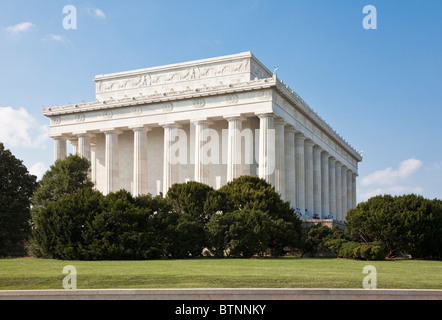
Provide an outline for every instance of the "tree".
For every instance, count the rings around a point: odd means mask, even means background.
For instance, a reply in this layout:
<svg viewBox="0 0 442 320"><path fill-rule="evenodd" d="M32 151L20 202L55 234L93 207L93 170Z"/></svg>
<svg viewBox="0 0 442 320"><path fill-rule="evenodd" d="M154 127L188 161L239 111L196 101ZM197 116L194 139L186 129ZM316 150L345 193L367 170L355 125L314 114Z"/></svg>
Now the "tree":
<svg viewBox="0 0 442 320"><path fill-rule="evenodd" d="M155 213L147 202L153 198L144 195L141 201L145 206L140 206L138 201L127 191L122 190L115 193L111 193L101 199L101 210L94 217L92 221L88 224L86 233L84 237L87 244L85 256L87 259L100 260L106 259L115 260L130 260L151 259L160 258L162 250L161 243L154 226L154 215Z"/></svg>
<svg viewBox="0 0 442 320"><path fill-rule="evenodd" d="M213 197L215 197L215 190L211 187L207 185L193 181L190 181L186 183L172 185L168 191L166 197L175 211L182 214L188 214L196 219L200 220L204 224L208 222L212 214L217 210L215 206L213 206Z"/></svg>
<svg viewBox="0 0 442 320"><path fill-rule="evenodd" d="M301 222L291 207L289 202L283 201L281 197L267 181L253 176L241 176L225 185L217 191L218 197L215 198L217 205L223 213L245 210L262 212L268 215L273 222L270 231L269 248L273 256L280 256L284 254L286 247L294 247L299 245L301 230Z"/></svg>
<svg viewBox="0 0 442 320"><path fill-rule="evenodd" d="M272 218L283 219L286 221L299 221L294 213L294 209L290 207L290 203L282 200L280 195L275 190L273 186L263 179L253 176L241 176L225 185L218 190L221 199L218 205L223 212L232 212L238 210L250 209L257 210L268 213Z"/></svg>
<svg viewBox="0 0 442 320"><path fill-rule="evenodd" d="M310 253L312 256L316 255L317 251L328 247L325 244L327 241L336 239L349 240L345 238L345 234L343 230L340 230L338 226L335 226L332 228L322 225L315 225L308 229L305 238L302 256L306 253Z"/></svg>
<svg viewBox="0 0 442 320"><path fill-rule="evenodd" d="M93 183L88 179L90 164L87 159L74 155L70 155L64 160L57 160L44 175L38 184L38 187L32 199L32 203L34 207L39 207L44 205L48 201L55 201L67 194L73 194L81 188L93 188Z"/></svg>
<svg viewBox="0 0 442 320"><path fill-rule="evenodd" d="M256 254L261 257L263 257L267 251L272 234L271 233L271 227L274 222L269 215L261 211L247 210L236 211L230 214L233 216L233 220L226 233L226 242L231 256L236 257L249 258Z"/></svg>
<svg viewBox="0 0 442 320"><path fill-rule="evenodd" d="M79 260L84 259L87 255L89 243L86 235L95 218L102 210L102 194L89 188L83 188L72 194L68 194L64 195L56 201L48 201L45 206L39 210L39 214L34 221L35 227L33 234L34 238L32 254L42 257L67 260Z"/></svg>
<svg viewBox="0 0 442 320"><path fill-rule="evenodd" d="M80 157L71 155L64 160L56 161L44 175L39 182L36 190L31 199L32 205L31 214L33 225L32 237L28 248L28 253L37 256L51 256L54 254L52 241L55 241L55 238L49 238L49 234L45 231L48 211L52 211L62 209L57 202L67 196L73 195L82 189L88 189L92 190L93 184L88 178L90 164L88 160ZM69 199L64 200L69 202Z"/></svg>
<svg viewBox="0 0 442 320"><path fill-rule="evenodd" d="M29 173L23 162L15 157L9 150L5 149L3 143L0 143L0 255L10 255L12 254L23 246L23 241L28 239L31 231L30 200L37 186L36 182L37 178Z"/></svg>
<svg viewBox="0 0 442 320"><path fill-rule="evenodd" d="M346 218L346 231L355 241L372 242L381 242L386 248L388 257L393 257L401 253L407 253L416 258L425 258L440 259L442 256L442 239L440 235L442 231L442 202L436 199L434 200L425 199L424 197L411 194L410 195L396 196L387 195L374 197L365 202L361 203L355 208L349 211Z"/></svg>

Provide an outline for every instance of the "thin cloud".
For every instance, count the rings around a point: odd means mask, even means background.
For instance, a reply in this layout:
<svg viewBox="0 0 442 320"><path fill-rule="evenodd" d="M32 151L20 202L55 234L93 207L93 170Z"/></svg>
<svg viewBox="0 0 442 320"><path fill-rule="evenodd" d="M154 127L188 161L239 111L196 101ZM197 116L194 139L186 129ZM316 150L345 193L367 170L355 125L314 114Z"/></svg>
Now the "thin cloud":
<svg viewBox="0 0 442 320"><path fill-rule="evenodd" d="M422 194L424 190L414 182L410 182L407 178L411 177L415 173L423 166L423 162L417 159L409 159L400 163L397 169L395 170L391 167L381 170L376 171L364 177L360 183L362 187L358 194L358 202L365 201L372 197L379 195L401 195L413 193L418 194Z"/></svg>
<svg viewBox="0 0 442 320"><path fill-rule="evenodd" d="M106 15L105 14L101 9L97 8L89 9L88 10L89 15L90 15L96 18L102 19L106 19Z"/></svg>
<svg viewBox="0 0 442 320"><path fill-rule="evenodd" d="M23 108L17 110L10 107L0 107L0 141L9 147L22 147L34 149L46 148L45 143L48 139L49 130L47 125L42 125L38 123L36 119Z"/></svg>
<svg viewBox="0 0 442 320"><path fill-rule="evenodd" d="M28 32L32 30L36 27L33 23L29 22L23 22L16 25L7 27L6 30L9 35L14 37L19 35L20 34Z"/></svg>
<svg viewBox="0 0 442 320"><path fill-rule="evenodd" d="M40 40L45 41L52 41L60 43L68 46L72 46L71 40L70 42L65 36L56 34L49 34L49 35L42 39Z"/></svg>
<svg viewBox="0 0 442 320"><path fill-rule="evenodd" d="M38 181L39 180L40 180L44 174L47 170L47 169L45 164L41 162L37 162L29 169L29 173L36 176Z"/></svg>
<svg viewBox="0 0 442 320"><path fill-rule="evenodd" d="M383 170L376 171L363 178L361 181L361 186L380 185L394 185L399 181L408 177L421 168L423 164L422 161L415 159L409 159L404 161L399 164L399 169L395 170L391 167L387 168Z"/></svg>

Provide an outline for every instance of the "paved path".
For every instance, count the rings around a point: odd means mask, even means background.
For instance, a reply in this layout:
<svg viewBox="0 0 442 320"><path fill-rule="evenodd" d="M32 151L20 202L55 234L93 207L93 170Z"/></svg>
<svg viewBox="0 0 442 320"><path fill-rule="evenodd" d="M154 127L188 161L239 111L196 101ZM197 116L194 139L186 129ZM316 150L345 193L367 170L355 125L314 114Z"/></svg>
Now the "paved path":
<svg viewBox="0 0 442 320"><path fill-rule="evenodd" d="M194 301L211 300L442 300L442 290L389 290L381 289L375 290L353 289L127 289L93 290L60 290L0 291L0 300L196 300Z"/></svg>

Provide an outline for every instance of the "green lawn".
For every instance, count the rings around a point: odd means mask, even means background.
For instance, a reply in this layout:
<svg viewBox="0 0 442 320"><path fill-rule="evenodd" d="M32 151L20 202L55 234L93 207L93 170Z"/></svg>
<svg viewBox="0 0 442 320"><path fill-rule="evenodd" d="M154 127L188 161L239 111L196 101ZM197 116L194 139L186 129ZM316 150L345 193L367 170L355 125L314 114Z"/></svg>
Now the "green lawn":
<svg viewBox="0 0 442 320"><path fill-rule="evenodd" d="M63 289L62 280L66 275L61 272L65 265L75 265L77 272L77 289L141 288L362 288L362 280L366 275L362 273L363 267L370 264L377 268L377 288L382 289L442 289L442 261L430 261L402 260L369 262L340 259L308 258L283 258L279 259L214 259L135 261L101 261L97 262L42 260L38 259L0 259L0 290Z"/></svg>

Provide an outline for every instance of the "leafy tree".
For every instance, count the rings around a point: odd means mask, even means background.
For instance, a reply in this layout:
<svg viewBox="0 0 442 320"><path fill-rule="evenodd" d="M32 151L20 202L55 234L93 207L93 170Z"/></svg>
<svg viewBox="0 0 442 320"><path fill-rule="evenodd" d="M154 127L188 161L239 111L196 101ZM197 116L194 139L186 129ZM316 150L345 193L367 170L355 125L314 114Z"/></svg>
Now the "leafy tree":
<svg viewBox="0 0 442 320"><path fill-rule="evenodd" d="M34 207L39 207L44 205L48 201L55 201L67 194L73 194L80 189L85 188L93 188L93 183L88 178L90 164L87 159L74 155L70 155L64 160L57 160L44 175L38 184L38 187L32 198L32 203Z"/></svg>
<svg viewBox="0 0 442 320"><path fill-rule="evenodd" d="M303 250L303 255L308 252L313 256L317 254L318 250L328 247L325 244L327 241L335 239L341 239L345 240L345 235L344 231L340 230L338 226L334 226L333 229L323 225L315 225L308 230L305 238Z"/></svg>
<svg viewBox="0 0 442 320"><path fill-rule="evenodd" d="M9 255L24 245L17 247L17 245L25 240L29 237L31 231L30 218L30 199L36 188L36 177L30 174L22 161L16 158L9 150L5 149L3 143L0 143L0 255Z"/></svg>
<svg viewBox="0 0 442 320"><path fill-rule="evenodd" d="M174 184L167 193L166 198L170 205L171 209L167 216L163 215L158 217L163 224L162 228L167 250L167 256L175 258L184 258L200 256L204 248L207 247L207 234L206 225L212 216L216 211L216 194L214 189L207 185L198 182L190 181L190 182L179 184Z"/></svg>
<svg viewBox="0 0 442 320"><path fill-rule="evenodd" d="M211 187L207 185L192 181L180 184L175 184L168 190L166 198L169 200L171 205L176 212L184 214L188 214L193 217L200 220L204 224L208 222L211 216L216 210L215 206L213 206L215 194L215 190Z"/></svg>
<svg viewBox="0 0 442 320"><path fill-rule="evenodd" d="M352 241L345 239L332 239L325 241L324 246L331 250L332 252L336 253L338 257L343 258L351 259L370 260L384 260L386 256L386 250L382 243L378 242L364 243Z"/></svg>
<svg viewBox="0 0 442 320"><path fill-rule="evenodd" d="M241 176L225 185L217 191L218 196L216 199L217 205L223 213L245 210L254 211L259 211L268 214L273 221L270 232L270 238L268 244L273 256L280 256L284 254L286 247L293 247L299 245L301 230L301 222L288 202L283 201L280 196L269 183L262 179L252 176Z"/></svg>
<svg viewBox="0 0 442 320"><path fill-rule="evenodd" d="M45 206L39 210L39 214L34 221L35 225L33 246L30 247L30 253L42 257L68 260L83 259L87 250L88 244L85 238L88 228L101 211L102 194L89 188L83 188L72 194L67 194L62 196L56 201L48 201Z"/></svg>
<svg viewBox="0 0 442 320"><path fill-rule="evenodd" d="M88 160L80 157L71 155L64 160L56 161L44 175L39 182L36 190L31 199L32 205L31 213L33 224L33 236L27 249L29 254L37 256L53 256L54 253L53 248L55 238L51 238L47 232L42 229L46 228L48 210L54 211L61 207L56 203L66 196L73 195L78 191L82 189L92 189L93 183L88 179L89 167L90 164ZM56 237L58 234L52 234Z"/></svg>
<svg viewBox="0 0 442 320"><path fill-rule="evenodd" d="M350 210L347 215L346 222L346 231L355 241L372 242L378 241L384 245L387 251L387 256L393 257L402 252L408 253L417 258L427 258L440 259L442 255L442 239L440 236L442 229L442 205L440 200L432 200L426 199L421 196L410 194L411 195L397 196L394 197L390 195L378 196L371 198L367 201L359 204L356 208Z"/></svg>
<svg viewBox="0 0 442 320"><path fill-rule="evenodd" d="M101 260L105 259L116 260L129 260L152 259L161 257L161 245L155 232L153 218L154 213L149 205L145 207L140 206L128 191L122 190L115 193L111 193L101 199L101 212L95 215L94 219L89 223L87 233L85 237L87 245L86 255L88 259ZM148 200L147 196L142 198L145 205Z"/></svg>
<svg viewBox="0 0 442 320"><path fill-rule="evenodd" d="M179 259L186 258L197 257L202 255L203 250L207 245L207 234L200 221L193 216L187 213L179 213L175 211L166 212L162 211L155 217L156 225L156 229L161 238L161 240L164 245L164 257Z"/></svg>
<svg viewBox="0 0 442 320"><path fill-rule="evenodd" d="M214 215L208 225L208 228L211 235L213 250L215 256L222 257L224 252L229 256L236 257L249 258L256 254L263 257L268 248L272 232L271 233L272 225L276 222L271 219L269 215L260 211L246 209L220 215Z"/></svg>

